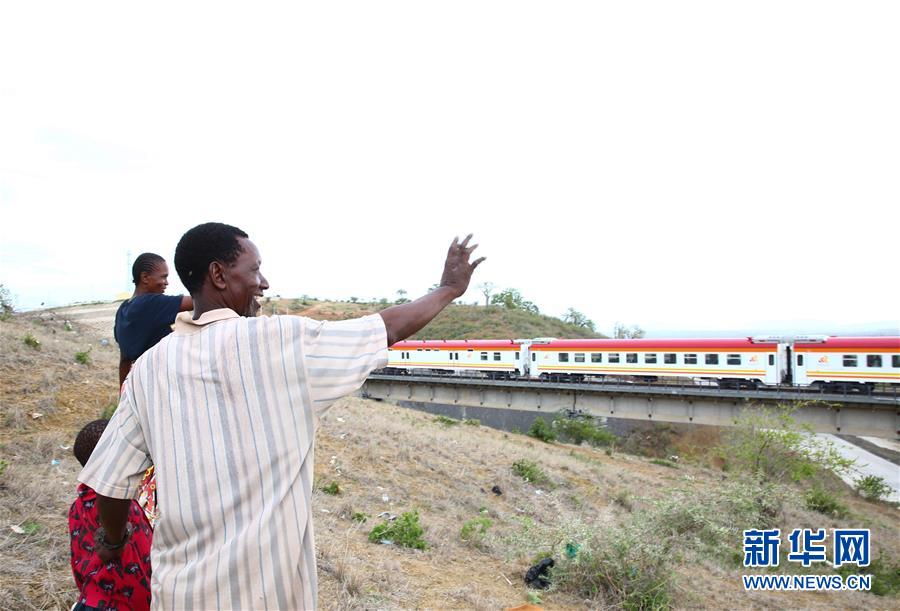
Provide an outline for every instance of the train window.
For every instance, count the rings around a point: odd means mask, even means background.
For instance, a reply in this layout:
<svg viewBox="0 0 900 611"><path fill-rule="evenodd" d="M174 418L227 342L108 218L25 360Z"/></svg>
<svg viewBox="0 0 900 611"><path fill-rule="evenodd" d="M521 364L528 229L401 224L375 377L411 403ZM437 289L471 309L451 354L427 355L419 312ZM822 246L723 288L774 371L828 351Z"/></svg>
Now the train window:
<svg viewBox="0 0 900 611"><path fill-rule="evenodd" d="M667 364L676 364L677 360L677 357L675 353L668 353L664 354L664 363Z"/></svg>
<svg viewBox="0 0 900 611"><path fill-rule="evenodd" d="M770 354L768 360L769 367L770 366L774 366L775 362L775 355Z"/></svg>
<svg viewBox="0 0 900 611"><path fill-rule="evenodd" d="M896 368L900 368L900 355L892 355L892 367Z"/></svg>
<svg viewBox="0 0 900 611"><path fill-rule="evenodd" d="M645 354L644 361L646 363L651 364L655 364L657 361L657 355L654 353L647 353L649 354Z"/></svg>
<svg viewBox="0 0 900 611"><path fill-rule="evenodd" d="M867 367L882 367L882 355L867 355L866 360L867 358Z"/></svg>
<svg viewBox="0 0 900 611"><path fill-rule="evenodd" d="M559 353L559 362L568 362L569 360L569 354L567 353Z"/></svg>
<svg viewBox="0 0 900 611"><path fill-rule="evenodd" d="M637 363L638 361L637 357L637 353L626 353L626 363Z"/></svg>
<svg viewBox="0 0 900 611"><path fill-rule="evenodd" d="M705 363L708 365L719 365L719 354L705 354Z"/></svg>
<svg viewBox="0 0 900 611"><path fill-rule="evenodd" d="M489 360L488 359L488 353L486 352L481 352L480 355L480 360L485 361Z"/></svg>
<svg viewBox="0 0 900 611"><path fill-rule="evenodd" d="M574 356L574 361L580 363L584 363L585 361L585 354L583 353L575 353Z"/></svg>
<svg viewBox="0 0 900 611"><path fill-rule="evenodd" d="M591 353L591 362L594 363L601 363L602 361L602 353Z"/></svg>
<svg viewBox="0 0 900 611"><path fill-rule="evenodd" d="M515 360L518 361L520 357L520 352L516 351L515 354Z"/></svg>
<svg viewBox="0 0 900 611"><path fill-rule="evenodd" d="M496 361L500 361L501 359L501 353L499 352L494 352L493 355L493 360Z"/></svg>
<svg viewBox="0 0 900 611"><path fill-rule="evenodd" d="M727 365L742 365L741 358L741 354L728 354L727 357Z"/></svg>
<svg viewBox="0 0 900 611"><path fill-rule="evenodd" d="M697 354L691 353L686 353L684 356L684 364L697 364Z"/></svg>
<svg viewBox="0 0 900 611"><path fill-rule="evenodd" d="M857 367L857 355L843 355L843 367Z"/></svg>
<svg viewBox="0 0 900 611"><path fill-rule="evenodd" d="M536 360L536 354L537 353L533 352L531 354L532 359L531 357L532 362L535 362Z"/></svg>
<svg viewBox="0 0 900 611"><path fill-rule="evenodd" d="M797 365L801 367L804 366L804 355L800 354L801 355L797 355Z"/></svg>
<svg viewBox="0 0 900 611"><path fill-rule="evenodd" d="M620 361L620 357L619 353L610 353L608 357L608 362L611 363L619 363Z"/></svg>

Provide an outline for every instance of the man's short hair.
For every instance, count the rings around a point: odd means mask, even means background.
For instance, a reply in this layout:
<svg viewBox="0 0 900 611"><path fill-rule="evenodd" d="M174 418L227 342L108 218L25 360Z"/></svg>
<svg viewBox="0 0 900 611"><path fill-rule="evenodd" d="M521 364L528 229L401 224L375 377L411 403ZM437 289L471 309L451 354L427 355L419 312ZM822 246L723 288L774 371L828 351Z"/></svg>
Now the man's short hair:
<svg viewBox="0 0 900 611"><path fill-rule="evenodd" d="M86 424L78 434L74 443L73 452L76 458L83 467L86 464L105 429L108 423L107 419L99 419Z"/></svg>
<svg viewBox="0 0 900 611"><path fill-rule="evenodd" d="M145 272L150 273L161 263L166 263L163 257L157 254L146 252L138 256L132 267L132 274L133 282L136 286L140 281L141 274Z"/></svg>
<svg viewBox="0 0 900 611"><path fill-rule="evenodd" d="M242 250L238 238L249 238L248 234L236 227L221 223L210 222L199 225L186 232L180 240L175 250L174 263L181 282L190 293L194 294L202 288L211 262L218 261L227 264L233 263L239 256Z"/></svg>

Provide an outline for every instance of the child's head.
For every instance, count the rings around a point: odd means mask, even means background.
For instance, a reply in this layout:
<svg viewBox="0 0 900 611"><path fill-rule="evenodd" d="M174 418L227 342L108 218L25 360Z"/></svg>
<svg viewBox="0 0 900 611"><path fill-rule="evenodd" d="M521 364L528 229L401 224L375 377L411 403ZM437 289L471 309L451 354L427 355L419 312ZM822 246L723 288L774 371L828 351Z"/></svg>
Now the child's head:
<svg viewBox="0 0 900 611"><path fill-rule="evenodd" d="M75 456L82 466L86 464L105 429L109 421L104 419L100 419L88 423L78 434L75 441L73 451Z"/></svg>

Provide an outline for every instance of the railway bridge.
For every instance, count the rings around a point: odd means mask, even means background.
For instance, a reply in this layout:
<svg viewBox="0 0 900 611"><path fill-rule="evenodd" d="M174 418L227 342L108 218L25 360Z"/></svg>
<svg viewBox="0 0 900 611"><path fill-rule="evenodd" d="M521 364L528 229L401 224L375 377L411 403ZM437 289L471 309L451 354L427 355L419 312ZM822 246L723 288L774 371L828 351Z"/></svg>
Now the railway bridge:
<svg viewBox="0 0 900 611"><path fill-rule="evenodd" d="M788 405L796 408L792 415L797 422L809 426L813 432L891 438L900 437L900 397L895 390L871 394L830 394L789 387L738 390L687 384L634 384L622 382L552 382L532 380L496 380L484 378L448 376L389 375L376 373L369 377L360 392L364 398L530 411L552 415L561 410L573 410L599 417L724 426L733 425L741 416L762 406Z"/></svg>

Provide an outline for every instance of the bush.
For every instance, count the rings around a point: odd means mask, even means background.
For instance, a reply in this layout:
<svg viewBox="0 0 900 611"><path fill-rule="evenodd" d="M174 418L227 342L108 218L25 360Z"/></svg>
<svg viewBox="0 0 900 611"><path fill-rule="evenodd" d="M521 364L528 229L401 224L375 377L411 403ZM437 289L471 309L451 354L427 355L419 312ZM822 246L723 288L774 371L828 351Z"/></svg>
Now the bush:
<svg viewBox="0 0 900 611"><path fill-rule="evenodd" d="M482 542L488 530L493 524L491 520L485 517L480 517L464 522L460 532L460 538L464 541L478 545Z"/></svg>
<svg viewBox="0 0 900 611"><path fill-rule="evenodd" d="M675 469L678 469L678 465L674 462L670 460L658 458L654 458L649 461L650 463Z"/></svg>
<svg viewBox="0 0 900 611"><path fill-rule="evenodd" d="M367 513L361 512L355 512L351 515L351 519L356 522L363 523L367 521L369 517Z"/></svg>
<svg viewBox="0 0 900 611"><path fill-rule="evenodd" d="M892 493L892 488L885 482L884 478L872 475L868 475L855 481L857 491L860 495L869 500L878 501L888 497Z"/></svg>
<svg viewBox="0 0 900 611"><path fill-rule="evenodd" d="M553 427L560 440L579 445L586 441L593 447L613 445L616 440L616 436L605 429L596 425L592 416L569 417L564 414L559 414L553 421Z"/></svg>
<svg viewBox="0 0 900 611"><path fill-rule="evenodd" d="M805 505L807 509L837 518L846 517L848 510L847 506L838 499L835 494L827 490L820 486L815 486L805 493Z"/></svg>
<svg viewBox="0 0 900 611"><path fill-rule="evenodd" d="M321 491L326 494L333 495L337 495L341 492L338 484L336 481L332 481L332 482L325 486L321 487Z"/></svg>
<svg viewBox="0 0 900 611"><path fill-rule="evenodd" d="M726 469L748 473L768 481L790 481L799 482L817 478L822 470L829 470L839 475L848 473L854 464L854 460L843 457L833 444L812 436L810 429L797 424L792 415L797 408L780 406L774 409L756 406L738 421L731 429L719 451L726 460Z"/></svg>
<svg viewBox="0 0 900 611"><path fill-rule="evenodd" d="M527 434L532 437L548 443L552 442L556 439L556 435L553 430L542 417L538 416L533 423Z"/></svg>
<svg viewBox="0 0 900 611"><path fill-rule="evenodd" d="M433 418L433 420L444 427L448 427L458 425L461 421L441 415L438 415Z"/></svg>
<svg viewBox="0 0 900 611"><path fill-rule="evenodd" d="M476 427L480 426L480 420L478 419L467 419L469 418L462 420L463 424L471 426L476 426Z"/></svg>
<svg viewBox="0 0 900 611"><path fill-rule="evenodd" d="M91 362L90 353L91 349L90 348L86 351L78 352L75 353L75 361L83 365L89 365Z"/></svg>
<svg viewBox="0 0 900 611"><path fill-rule="evenodd" d="M535 462L522 459L513 463L512 468L513 473L521 477L527 482L535 484L546 484L550 481L548 477L539 466Z"/></svg>
<svg viewBox="0 0 900 611"><path fill-rule="evenodd" d="M419 515L417 511L403 513L393 522L385 522L375 527L370 533L368 538L370 542L378 543L388 541L396 545L414 549L424 550L428 546L423 538L424 531L419 523Z"/></svg>
<svg viewBox="0 0 900 611"><path fill-rule="evenodd" d="M671 555L670 550L645 532L635 523L629 523L620 528L607 529L580 547L574 558L567 558L558 563L553 572L553 583L561 590L571 592L585 598L595 600L602 594L607 604L628 610L649 609L663 609L672 607L673 571L669 563Z"/></svg>
<svg viewBox="0 0 900 611"><path fill-rule="evenodd" d="M872 576L870 593L880 596L891 596L900 594L900 565L887 563L880 554L876 559L871 561L867 567L861 567L849 565L844 565L836 569L837 573L843 576L845 580L850 575L867 574Z"/></svg>
<svg viewBox="0 0 900 611"><path fill-rule="evenodd" d="M27 346L39 350L41 346L40 342L29 332L23 339L23 343Z"/></svg>

